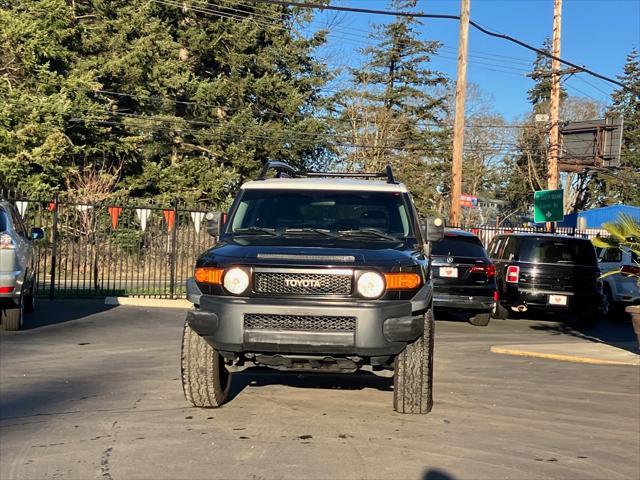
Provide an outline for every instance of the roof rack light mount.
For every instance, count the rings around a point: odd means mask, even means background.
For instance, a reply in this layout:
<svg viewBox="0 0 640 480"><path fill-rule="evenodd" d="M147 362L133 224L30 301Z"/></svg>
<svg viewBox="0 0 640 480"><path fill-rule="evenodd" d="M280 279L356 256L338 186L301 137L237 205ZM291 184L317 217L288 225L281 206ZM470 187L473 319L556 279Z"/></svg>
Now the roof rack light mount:
<svg viewBox="0 0 640 480"><path fill-rule="evenodd" d="M360 172L356 173L324 172L301 172L284 162L278 161L268 161L263 167L257 180L265 180L269 170L277 170L276 178L289 177L299 178L302 177L318 177L341 178L386 178L388 183L393 184L397 183L394 177L391 165L387 165L384 172L370 173L364 173Z"/></svg>

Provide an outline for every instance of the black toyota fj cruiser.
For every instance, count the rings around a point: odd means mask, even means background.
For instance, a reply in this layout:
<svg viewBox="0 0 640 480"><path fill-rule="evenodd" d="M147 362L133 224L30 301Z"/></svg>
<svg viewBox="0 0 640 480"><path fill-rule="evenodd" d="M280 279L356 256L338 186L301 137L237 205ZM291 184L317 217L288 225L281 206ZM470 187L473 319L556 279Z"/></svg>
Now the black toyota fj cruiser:
<svg viewBox="0 0 640 480"><path fill-rule="evenodd" d="M227 216L209 214L208 230L219 238L217 244L198 258L193 278L187 282L188 298L194 305L185 322L182 349L182 381L186 399L196 407L216 407L225 402L230 387L230 373L248 365L260 365L287 370L353 372L361 368L394 371L394 410L405 413L428 413L432 406L432 386L434 329L427 243L443 237L443 220L431 219L423 229L405 185L396 182L389 166L384 173L370 174L302 173L281 162L268 162L258 179L243 185ZM266 178L272 168L276 178ZM369 177L382 177L387 181L375 181Z"/></svg>

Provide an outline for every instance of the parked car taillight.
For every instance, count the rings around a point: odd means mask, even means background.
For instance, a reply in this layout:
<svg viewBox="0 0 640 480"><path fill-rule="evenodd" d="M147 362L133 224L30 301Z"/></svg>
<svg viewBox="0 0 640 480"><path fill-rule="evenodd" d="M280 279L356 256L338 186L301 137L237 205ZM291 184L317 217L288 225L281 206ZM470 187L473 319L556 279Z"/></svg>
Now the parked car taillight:
<svg viewBox="0 0 640 480"><path fill-rule="evenodd" d="M630 265L625 265L620 269L621 273L625 274L636 275L640 275L640 266Z"/></svg>
<svg viewBox="0 0 640 480"><path fill-rule="evenodd" d="M485 273L487 277L487 278L492 279L491 278L495 277L496 271L495 266L493 265L475 265L477 266L473 266L470 270L471 273Z"/></svg>
<svg viewBox="0 0 640 480"><path fill-rule="evenodd" d="M13 239L9 234L5 233L1 233L0 236L0 249L15 249L16 244L15 243Z"/></svg>
<svg viewBox="0 0 640 480"><path fill-rule="evenodd" d="M520 271L519 266L510 266L507 268L506 277L506 282L509 283L518 283L519 279L519 275Z"/></svg>

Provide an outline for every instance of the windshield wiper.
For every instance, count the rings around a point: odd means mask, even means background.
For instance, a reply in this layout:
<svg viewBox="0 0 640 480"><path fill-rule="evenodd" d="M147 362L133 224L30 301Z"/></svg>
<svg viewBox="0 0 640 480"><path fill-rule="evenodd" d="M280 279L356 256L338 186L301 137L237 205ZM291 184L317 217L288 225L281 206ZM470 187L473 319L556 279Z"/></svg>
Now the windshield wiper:
<svg viewBox="0 0 640 480"><path fill-rule="evenodd" d="M309 227L305 227L303 228L288 228L284 230L284 233L315 233L319 234L333 238L337 238L339 236L326 229L315 228Z"/></svg>
<svg viewBox="0 0 640 480"><path fill-rule="evenodd" d="M375 228L364 228L362 229L349 230L339 231L338 234L346 236L356 236L364 234L373 235L388 240L400 242L404 240Z"/></svg>
<svg viewBox="0 0 640 480"><path fill-rule="evenodd" d="M273 229L269 228L259 227L251 226L253 227L242 228L234 230L232 234L265 234L273 236L280 236L280 234Z"/></svg>

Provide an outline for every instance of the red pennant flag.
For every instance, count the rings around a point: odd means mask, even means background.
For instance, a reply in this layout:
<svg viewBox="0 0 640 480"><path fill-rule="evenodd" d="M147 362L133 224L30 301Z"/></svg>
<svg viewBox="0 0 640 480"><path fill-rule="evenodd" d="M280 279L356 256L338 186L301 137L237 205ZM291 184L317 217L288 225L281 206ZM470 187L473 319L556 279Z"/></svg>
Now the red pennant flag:
<svg viewBox="0 0 640 480"><path fill-rule="evenodd" d="M47 206L47 210L50 211L54 211L55 207L55 203L54 202L50 202Z"/></svg>
<svg viewBox="0 0 640 480"><path fill-rule="evenodd" d="M119 217L122 213L122 207L120 207L110 206L109 208L108 206L108 211L111 218L112 224L112 228L115 229L117 228Z"/></svg>
<svg viewBox="0 0 640 480"><path fill-rule="evenodd" d="M173 231L175 224L175 210L172 210L167 209L163 210L164 217L167 224L168 231L169 233Z"/></svg>

